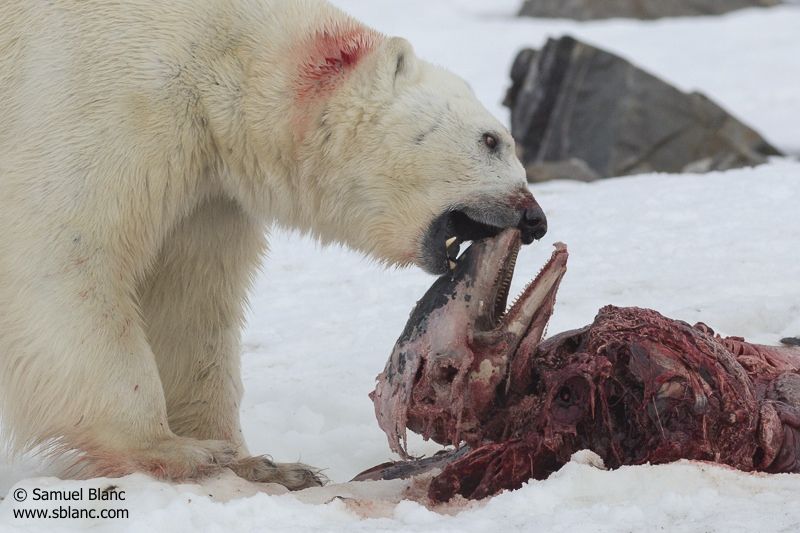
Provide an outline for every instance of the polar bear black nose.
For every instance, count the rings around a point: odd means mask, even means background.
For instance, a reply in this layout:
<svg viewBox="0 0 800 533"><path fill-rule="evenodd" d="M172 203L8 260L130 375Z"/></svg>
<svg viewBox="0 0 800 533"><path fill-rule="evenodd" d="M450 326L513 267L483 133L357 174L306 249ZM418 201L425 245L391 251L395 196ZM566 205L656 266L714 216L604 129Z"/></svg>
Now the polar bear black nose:
<svg viewBox="0 0 800 533"><path fill-rule="evenodd" d="M521 237L524 244L531 244L534 240L538 240L545 236L548 228L546 216L540 206L536 205L526 209L523 214L520 222L518 228L521 232Z"/></svg>

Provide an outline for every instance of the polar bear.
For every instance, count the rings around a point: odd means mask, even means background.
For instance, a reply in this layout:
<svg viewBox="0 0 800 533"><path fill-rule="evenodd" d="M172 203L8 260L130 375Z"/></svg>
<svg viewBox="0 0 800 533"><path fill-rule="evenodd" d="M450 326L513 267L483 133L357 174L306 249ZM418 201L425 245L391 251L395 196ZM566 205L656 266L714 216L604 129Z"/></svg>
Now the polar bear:
<svg viewBox="0 0 800 533"><path fill-rule="evenodd" d="M295 490L320 483L313 468L250 455L239 428L239 339L246 296L272 224L295 228L328 242L340 242L391 265L416 265L432 273L446 272L462 242L518 226L527 242L544 235L547 220L528 189L509 132L483 108L463 80L416 57L408 41L379 34L321 0L49 0L4 0L0 6L0 291L0 409L3 438L13 452L36 450L71 458L66 474L77 476L118 476L139 471L172 480L192 479L225 467L254 482L277 482Z"/></svg>

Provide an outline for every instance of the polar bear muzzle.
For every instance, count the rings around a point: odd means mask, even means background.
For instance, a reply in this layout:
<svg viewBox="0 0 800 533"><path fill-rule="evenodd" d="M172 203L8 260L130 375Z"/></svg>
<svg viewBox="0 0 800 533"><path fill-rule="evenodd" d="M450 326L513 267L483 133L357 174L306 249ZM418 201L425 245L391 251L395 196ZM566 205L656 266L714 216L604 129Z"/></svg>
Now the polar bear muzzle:
<svg viewBox="0 0 800 533"><path fill-rule="evenodd" d="M544 237L547 231L547 220L543 211L530 192L524 191L514 196L503 203L487 200L452 208L435 218L426 231L422 241L420 266L430 273L440 275L456 268L461 244L468 241L475 241L495 236L508 228L520 229L522 242L527 245Z"/></svg>

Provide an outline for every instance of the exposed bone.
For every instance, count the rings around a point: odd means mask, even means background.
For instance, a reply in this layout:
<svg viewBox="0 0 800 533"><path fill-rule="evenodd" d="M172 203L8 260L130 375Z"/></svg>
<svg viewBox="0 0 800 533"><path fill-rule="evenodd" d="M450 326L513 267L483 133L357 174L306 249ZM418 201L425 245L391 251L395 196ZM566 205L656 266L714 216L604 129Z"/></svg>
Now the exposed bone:
<svg viewBox="0 0 800 533"><path fill-rule="evenodd" d="M661 386L656 395L656 399L663 399L670 398L679 400L685 397L686 393L686 384L681 381L668 381Z"/></svg>

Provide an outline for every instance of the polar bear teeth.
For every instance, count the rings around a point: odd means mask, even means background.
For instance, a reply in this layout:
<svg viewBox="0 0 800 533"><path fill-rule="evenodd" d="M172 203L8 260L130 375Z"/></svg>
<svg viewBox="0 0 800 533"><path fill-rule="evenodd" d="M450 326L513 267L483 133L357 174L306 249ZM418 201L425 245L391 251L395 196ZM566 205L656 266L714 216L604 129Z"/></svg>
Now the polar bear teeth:
<svg viewBox="0 0 800 533"><path fill-rule="evenodd" d="M457 258L460 251L460 244L459 239L455 236L448 238L445 242L445 248L449 266L451 270L455 269L457 262Z"/></svg>
<svg viewBox="0 0 800 533"><path fill-rule="evenodd" d="M456 269L457 264L457 258L460 251L460 243L457 237L453 236L445 241L446 256L448 260L448 264L451 271Z"/></svg>

